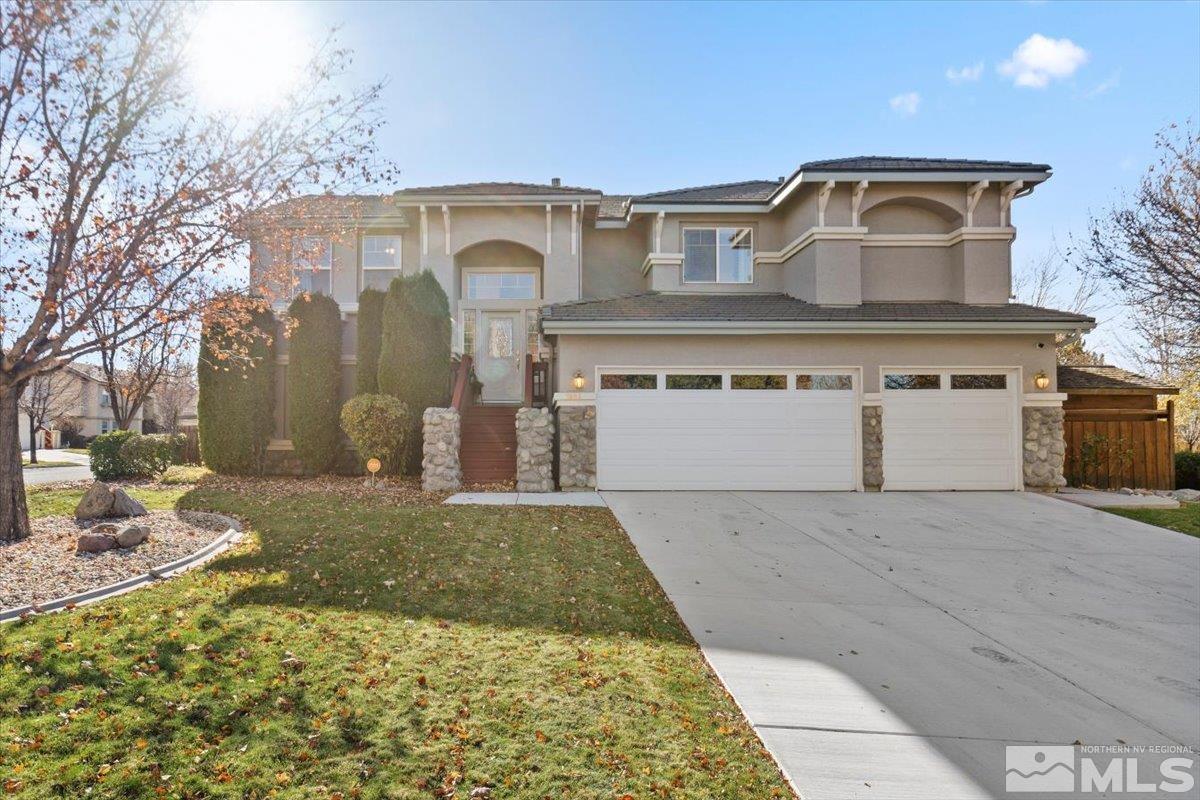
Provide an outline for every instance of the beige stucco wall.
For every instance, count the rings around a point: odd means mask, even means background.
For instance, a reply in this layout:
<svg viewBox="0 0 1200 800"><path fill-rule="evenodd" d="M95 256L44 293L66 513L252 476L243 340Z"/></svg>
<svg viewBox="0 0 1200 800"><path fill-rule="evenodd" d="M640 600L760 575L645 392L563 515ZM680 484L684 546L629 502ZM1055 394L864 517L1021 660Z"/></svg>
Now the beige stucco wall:
<svg viewBox="0 0 1200 800"><path fill-rule="evenodd" d="M768 334L762 335L559 335L557 345L557 386L567 387L574 372L580 369L588 381L584 391L594 391L594 373L596 366L812 366L863 367L864 392L879 392L879 368L884 367L1022 367L1025 392L1035 392L1031 377L1040 370L1055 379L1054 335L943 335L939 334L861 335Z"/></svg>
<svg viewBox="0 0 1200 800"><path fill-rule="evenodd" d="M955 279L950 249L945 247L862 247L862 297L864 302L879 301L951 301Z"/></svg>
<svg viewBox="0 0 1200 800"><path fill-rule="evenodd" d="M651 225L649 218L643 217L631 223L629 228L601 229L585 226L583 234L583 297L603 298L645 291L646 279L642 273L642 266L648 251L648 229Z"/></svg>

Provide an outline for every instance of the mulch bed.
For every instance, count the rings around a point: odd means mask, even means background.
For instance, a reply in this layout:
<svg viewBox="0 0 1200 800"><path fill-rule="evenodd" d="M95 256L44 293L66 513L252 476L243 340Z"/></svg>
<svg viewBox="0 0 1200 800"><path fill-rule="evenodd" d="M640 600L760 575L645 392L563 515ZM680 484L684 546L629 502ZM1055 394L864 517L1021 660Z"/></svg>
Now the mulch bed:
<svg viewBox="0 0 1200 800"><path fill-rule="evenodd" d="M213 541L228 529L226 521L214 515L198 512L153 511L127 521L151 527L150 539L131 549L117 549L95 554L76 554L75 545L79 533L100 522L125 522L125 519L77 521L68 516L51 516L31 520L32 535L25 540L0 546L0 610L51 600L120 581L195 552Z"/></svg>

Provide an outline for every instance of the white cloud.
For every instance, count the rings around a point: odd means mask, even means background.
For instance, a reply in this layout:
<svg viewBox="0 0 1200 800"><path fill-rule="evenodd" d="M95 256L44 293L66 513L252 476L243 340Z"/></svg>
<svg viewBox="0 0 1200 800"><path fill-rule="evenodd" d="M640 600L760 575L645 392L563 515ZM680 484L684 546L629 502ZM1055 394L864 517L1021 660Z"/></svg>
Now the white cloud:
<svg viewBox="0 0 1200 800"><path fill-rule="evenodd" d="M893 97L889 100L889 104L892 110L902 115L909 116L916 114L920 103L920 94L914 91L900 94Z"/></svg>
<svg viewBox="0 0 1200 800"><path fill-rule="evenodd" d="M1086 97L1090 98L1104 94L1118 86L1120 81L1120 72L1118 71L1112 74L1106 79L1087 92Z"/></svg>
<svg viewBox="0 0 1200 800"><path fill-rule="evenodd" d="M984 62L980 61L972 65L965 66L957 69L952 67L946 69L945 76L951 83L959 84L967 82L971 82L979 80L984 70Z"/></svg>
<svg viewBox="0 0 1200 800"><path fill-rule="evenodd" d="M1031 88L1044 88L1053 80L1067 78L1089 60L1089 53L1069 39L1054 39L1038 34L1033 34L1016 48L1010 60L1004 62L998 67L1000 74L1013 78L1015 86Z"/></svg>

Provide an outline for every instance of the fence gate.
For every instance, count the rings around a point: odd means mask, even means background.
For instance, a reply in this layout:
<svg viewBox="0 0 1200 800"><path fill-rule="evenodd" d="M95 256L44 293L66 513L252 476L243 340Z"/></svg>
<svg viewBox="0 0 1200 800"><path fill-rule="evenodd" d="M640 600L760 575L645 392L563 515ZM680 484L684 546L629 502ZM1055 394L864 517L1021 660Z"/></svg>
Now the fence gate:
<svg viewBox="0 0 1200 800"><path fill-rule="evenodd" d="M1135 488L1156 489L1173 489L1175 481L1174 466L1174 437L1173 402L1168 402L1166 409L1122 413L1118 410L1098 410L1090 409L1068 410L1064 424L1065 454L1064 474L1070 486L1086 485L1102 489Z"/></svg>

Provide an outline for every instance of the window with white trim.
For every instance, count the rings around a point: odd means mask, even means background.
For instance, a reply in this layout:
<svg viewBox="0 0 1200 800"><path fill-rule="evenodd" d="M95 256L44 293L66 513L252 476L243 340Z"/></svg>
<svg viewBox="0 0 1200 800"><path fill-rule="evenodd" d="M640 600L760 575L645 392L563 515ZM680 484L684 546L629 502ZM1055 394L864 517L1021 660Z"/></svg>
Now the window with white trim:
<svg viewBox="0 0 1200 800"><path fill-rule="evenodd" d="M687 283L746 284L753 282L753 229L746 227L688 227L683 230L684 253L683 280Z"/></svg>
<svg viewBox="0 0 1200 800"><path fill-rule="evenodd" d="M101 434L106 434L117 429L115 420L102 419L100 422L100 428Z"/></svg>
<svg viewBox="0 0 1200 800"><path fill-rule="evenodd" d="M363 235L360 242L360 253L362 268L362 289L371 288L386 292L393 279L401 275L401 263L402 237L398 235Z"/></svg>
<svg viewBox="0 0 1200 800"><path fill-rule="evenodd" d="M296 280L294 292L298 294L306 292L331 295L332 248L329 238L312 236L301 236L292 241L292 256L293 274Z"/></svg>
<svg viewBox="0 0 1200 800"><path fill-rule="evenodd" d="M471 272L466 275L466 299L475 300L524 300L537 299L537 275L532 272Z"/></svg>

